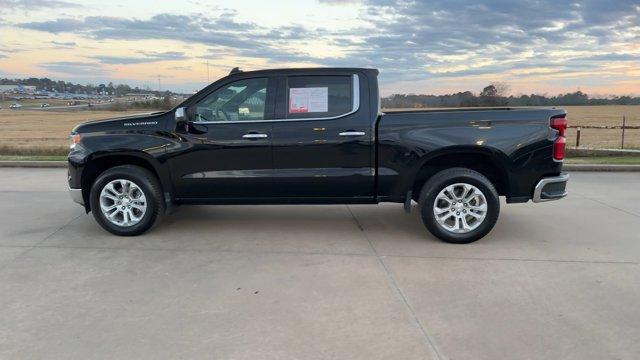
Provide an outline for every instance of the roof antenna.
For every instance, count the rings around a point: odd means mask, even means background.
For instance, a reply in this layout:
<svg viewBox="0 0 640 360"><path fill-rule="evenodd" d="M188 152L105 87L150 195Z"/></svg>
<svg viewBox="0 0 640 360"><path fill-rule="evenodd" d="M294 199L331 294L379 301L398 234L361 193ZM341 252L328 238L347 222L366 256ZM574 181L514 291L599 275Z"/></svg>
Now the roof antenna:
<svg viewBox="0 0 640 360"><path fill-rule="evenodd" d="M237 74L235 73L240 73L243 71L238 67L234 67L229 74L230 75Z"/></svg>

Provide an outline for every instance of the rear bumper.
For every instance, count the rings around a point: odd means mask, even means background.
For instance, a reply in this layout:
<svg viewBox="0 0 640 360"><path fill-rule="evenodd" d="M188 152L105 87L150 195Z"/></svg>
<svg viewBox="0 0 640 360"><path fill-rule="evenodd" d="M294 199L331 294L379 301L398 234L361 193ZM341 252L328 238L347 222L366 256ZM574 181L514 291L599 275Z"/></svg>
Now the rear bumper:
<svg viewBox="0 0 640 360"><path fill-rule="evenodd" d="M567 195L566 184L569 178L569 174L563 173L558 176L552 177L547 177L540 180L535 187L532 200L536 203L561 199Z"/></svg>
<svg viewBox="0 0 640 360"><path fill-rule="evenodd" d="M69 192L71 197L73 201L79 204L84 206L84 201L82 191L82 189L78 189L70 188L69 186Z"/></svg>

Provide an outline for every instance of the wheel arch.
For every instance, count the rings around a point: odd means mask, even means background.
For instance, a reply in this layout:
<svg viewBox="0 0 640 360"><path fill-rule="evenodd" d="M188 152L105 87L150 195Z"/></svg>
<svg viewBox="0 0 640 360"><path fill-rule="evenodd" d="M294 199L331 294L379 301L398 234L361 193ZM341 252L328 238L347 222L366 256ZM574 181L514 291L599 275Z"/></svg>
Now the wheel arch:
<svg viewBox="0 0 640 360"><path fill-rule="evenodd" d="M442 149L423 156L414 168L411 179L408 185L413 194L414 200L418 197L422 187L430 178L438 172L445 169L455 167L462 167L471 169L480 173L489 179L496 189L499 195L509 195L509 186L508 157L503 153L497 149L489 147L467 146L456 146Z"/></svg>
<svg viewBox="0 0 640 360"><path fill-rule="evenodd" d="M81 183L82 193L85 205L85 208L88 212L90 208L90 201L89 196L91 189L93 183L97 177L105 171L116 166L127 165L132 165L139 166L151 172L159 180L163 193L171 192L170 182L168 180L168 174L165 174L166 171L156 159L147 153L140 151L127 151L125 152L113 152L97 153L90 155L82 172Z"/></svg>

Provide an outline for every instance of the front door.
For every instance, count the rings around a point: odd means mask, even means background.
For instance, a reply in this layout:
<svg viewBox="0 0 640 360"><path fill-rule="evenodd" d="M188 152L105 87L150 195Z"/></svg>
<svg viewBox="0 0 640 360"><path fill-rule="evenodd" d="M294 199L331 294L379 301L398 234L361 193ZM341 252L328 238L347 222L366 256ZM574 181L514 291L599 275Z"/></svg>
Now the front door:
<svg viewBox="0 0 640 360"><path fill-rule="evenodd" d="M280 80L277 103L276 116L279 120L273 122L273 142L274 190L275 196L310 201L316 198L318 202L334 200L338 201L372 201L374 194L374 131L371 118L376 114L370 114L368 96L359 96L368 89L364 78L355 74L338 72L335 74L319 75L292 75Z"/></svg>
<svg viewBox="0 0 640 360"><path fill-rule="evenodd" d="M238 80L220 87L189 108L187 112L189 121L187 130L181 135L185 144L182 151L171 159L171 171L175 186L176 197L180 199L234 201L265 196L272 185L272 154L271 150L272 124L266 120L273 111L273 87L268 77Z"/></svg>

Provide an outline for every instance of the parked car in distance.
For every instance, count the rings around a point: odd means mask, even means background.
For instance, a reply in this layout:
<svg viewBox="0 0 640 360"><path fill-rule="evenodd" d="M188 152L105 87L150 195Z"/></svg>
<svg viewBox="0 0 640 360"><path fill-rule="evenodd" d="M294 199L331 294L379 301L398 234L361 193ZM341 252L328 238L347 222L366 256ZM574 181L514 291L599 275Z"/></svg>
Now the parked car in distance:
<svg viewBox="0 0 640 360"><path fill-rule="evenodd" d="M50 104L46 103L42 103L44 104L41 104L41 108L51 107L50 106Z"/></svg>
<svg viewBox="0 0 640 360"><path fill-rule="evenodd" d="M22 107L22 105L18 103L15 103L11 104L9 108L12 109L18 109Z"/></svg>
<svg viewBox="0 0 640 360"><path fill-rule="evenodd" d="M561 172L565 151L566 111L555 108L473 108L380 112L377 70L357 68L322 68L271 70L243 72L235 68L230 75L215 82L189 98L172 111L83 123L75 127L71 134L68 180L71 197L91 213L104 229L116 235L139 235L150 229L168 209L180 204L375 204L383 202L401 203L408 213L416 201L424 225L436 237L451 243L468 243L483 237L495 226L500 210L499 196L504 196L507 203L540 202L564 198L568 175Z"/></svg>

